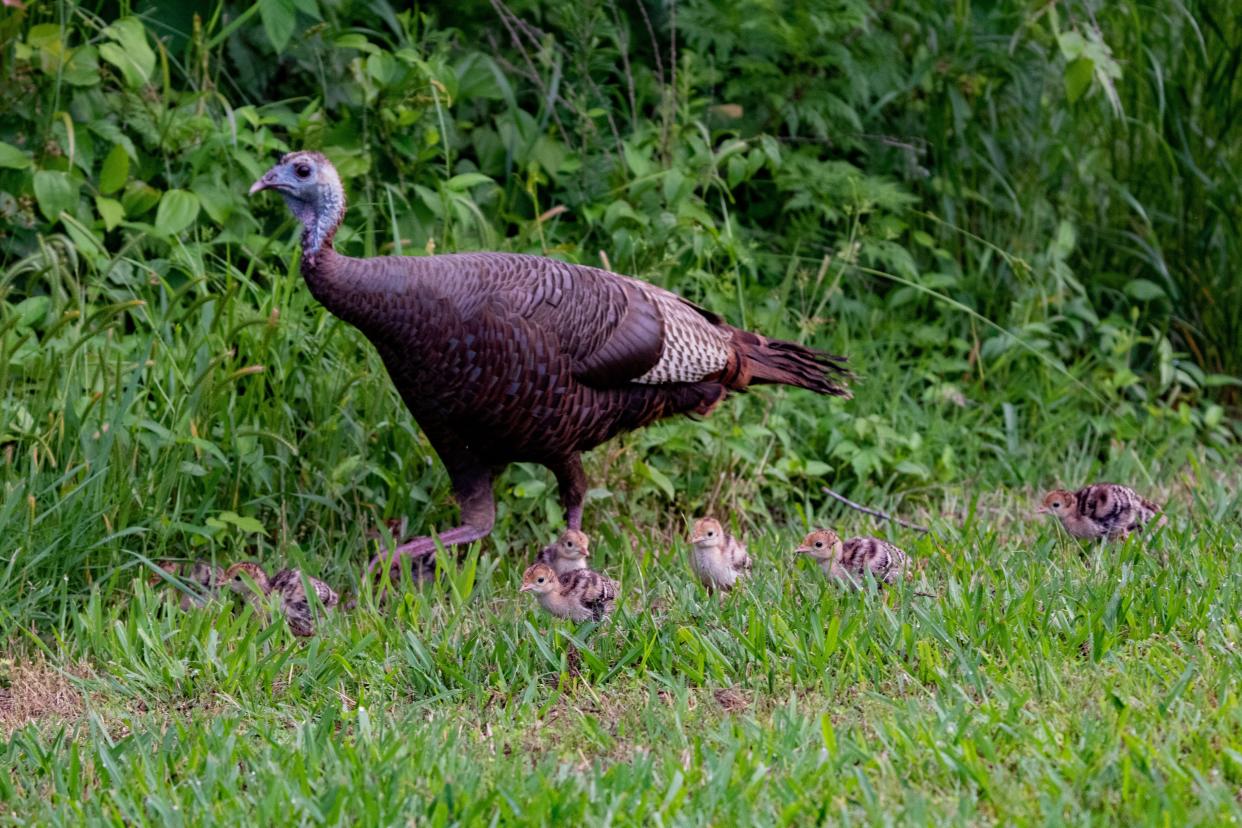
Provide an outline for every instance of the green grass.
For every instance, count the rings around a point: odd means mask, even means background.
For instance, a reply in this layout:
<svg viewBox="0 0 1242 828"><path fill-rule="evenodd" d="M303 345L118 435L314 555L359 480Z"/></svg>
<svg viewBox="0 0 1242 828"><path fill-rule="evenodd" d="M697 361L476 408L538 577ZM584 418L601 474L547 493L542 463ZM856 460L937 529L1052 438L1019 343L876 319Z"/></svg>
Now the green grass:
<svg viewBox="0 0 1242 828"><path fill-rule="evenodd" d="M1220 485L1204 484L1195 504L1175 504L1172 524L1154 538L1101 548L1081 548L1050 524L1028 523L1019 503L987 498L961 530L941 521L933 538L894 534L922 564L913 582L938 594L930 600L905 587L888 597L838 591L792 554L793 533L767 533L753 541L759 565L749 586L723 602L710 598L687 577L684 542L650 530L636 538L602 530L598 563L623 582L624 603L610 622L579 627L547 618L515 590L523 561L476 550L422 591L407 591L382 611L365 596L357 610L330 618L307 642L227 605L184 613L137 581L98 592L73 610L55 640L17 644L20 659L46 649L37 662L79 691L83 707L34 720L0 744L0 818L6 823L271 824L540 822L706 824L818 822L996 824L1204 824L1237 818L1242 780L1242 710L1236 688L1242 573L1237 505ZM835 523L848 531L868 531L857 515L843 515Z"/></svg>

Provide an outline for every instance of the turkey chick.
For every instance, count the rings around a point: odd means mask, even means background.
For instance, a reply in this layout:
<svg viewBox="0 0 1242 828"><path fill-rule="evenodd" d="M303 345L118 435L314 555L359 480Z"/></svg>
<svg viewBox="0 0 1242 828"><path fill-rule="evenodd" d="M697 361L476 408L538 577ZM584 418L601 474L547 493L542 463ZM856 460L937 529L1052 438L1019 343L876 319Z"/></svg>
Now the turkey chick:
<svg viewBox="0 0 1242 828"><path fill-rule="evenodd" d="M537 562L525 571L520 591L534 593L541 606L552 615L577 621L599 620L612 613L619 590L617 583L608 577L588 569L575 570L559 576L551 566Z"/></svg>
<svg viewBox="0 0 1242 828"><path fill-rule="evenodd" d="M908 557L902 550L888 542L872 537L855 537L843 542L835 532L820 529L809 533L795 552L810 556L829 577L858 586L865 582L868 574L881 584L890 585L896 582L908 567Z"/></svg>
<svg viewBox="0 0 1242 828"><path fill-rule="evenodd" d="M691 534L691 565L695 574L710 592L718 589L730 591L737 581L750 573L752 562L742 541L727 533L715 518L700 518L694 523Z"/></svg>
<svg viewBox="0 0 1242 828"><path fill-rule="evenodd" d="M1155 520L1155 527L1167 523L1160 506L1144 498L1128 487L1110 483L1100 483L1086 486L1075 492L1056 490L1049 492L1044 498L1036 514L1054 514L1069 534L1075 538L1099 540L1123 539L1132 532Z"/></svg>
<svg viewBox="0 0 1242 828"><path fill-rule="evenodd" d="M204 606L216 596L225 579L225 572L222 568L206 560L197 559L190 562L177 562L167 561L160 564L160 568L165 572L181 580L189 588L181 590L180 609L185 610ZM151 576L148 583L152 588L163 582L169 582L168 578L157 573ZM175 580L171 584L179 587Z"/></svg>
<svg viewBox="0 0 1242 828"><path fill-rule="evenodd" d="M339 602L339 595L324 582L311 576L304 576L299 569L284 569L269 578L264 570L257 564L247 562L234 564L226 573L226 580L230 589L244 596L248 602L254 604L265 596L275 594L281 598L281 610L285 616L292 632L296 635L304 637L314 635L314 620L304 581L311 586L324 610L332 610ZM253 585L247 583L247 576Z"/></svg>
<svg viewBox="0 0 1242 828"><path fill-rule="evenodd" d="M558 576L574 571L588 569L587 559L589 555L589 539L583 532L572 529L568 529L552 544L540 551L536 562L548 565L554 569Z"/></svg>

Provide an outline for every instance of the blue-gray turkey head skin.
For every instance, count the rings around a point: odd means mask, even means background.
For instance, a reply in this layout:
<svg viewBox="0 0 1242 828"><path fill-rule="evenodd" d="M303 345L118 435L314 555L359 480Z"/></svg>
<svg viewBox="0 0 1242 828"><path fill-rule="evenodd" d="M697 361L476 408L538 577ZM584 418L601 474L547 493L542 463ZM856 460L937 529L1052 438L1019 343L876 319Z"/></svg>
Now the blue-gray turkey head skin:
<svg viewBox="0 0 1242 828"><path fill-rule="evenodd" d="M563 499L580 501L586 481L566 486L566 465L580 469L577 456L618 434L678 413L706 414L728 394L762 382L795 385L823 394L846 396L844 359L794 343L773 340L729 326L718 316L648 283L602 270L529 255L490 253L353 258L336 253L331 242L345 211L345 197L337 172L323 155L295 151L266 173L250 190L276 189L303 225L301 271L311 292L330 312L361 330L376 347L399 393L452 475L459 500L463 500L460 470L484 468L494 471L514 461L534 461L551 466L561 481Z"/></svg>

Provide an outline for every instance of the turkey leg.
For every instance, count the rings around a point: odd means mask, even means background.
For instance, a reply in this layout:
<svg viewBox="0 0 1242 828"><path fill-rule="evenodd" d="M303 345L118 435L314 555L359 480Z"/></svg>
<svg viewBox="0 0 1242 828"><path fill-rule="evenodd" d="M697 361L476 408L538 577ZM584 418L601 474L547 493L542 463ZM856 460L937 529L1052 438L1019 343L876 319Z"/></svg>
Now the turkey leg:
<svg viewBox="0 0 1242 828"><path fill-rule="evenodd" d="M495 507L492 488L492 473L486 468L476 466L449 472L455 497L460 507L462 524L437 535L439 542L444 548L473 542L487 536L491 532L495 517ZM373 558L366 571L369 575L382 565L397 566L402 557L413 557L412 572L416 575L430 567L434 570L434 554L436 550L436 539L429 536L413 538L391 550L385 550Z"/></svg>
<svg viewBox="0 0 1242 828"><path fill-rule="evenodd" d="M581 527L584 497L587 489L587 481L579 454L575 454L563 460L548 464L558 482L561 504L564 509L568 528L580 531Z"/></svg>

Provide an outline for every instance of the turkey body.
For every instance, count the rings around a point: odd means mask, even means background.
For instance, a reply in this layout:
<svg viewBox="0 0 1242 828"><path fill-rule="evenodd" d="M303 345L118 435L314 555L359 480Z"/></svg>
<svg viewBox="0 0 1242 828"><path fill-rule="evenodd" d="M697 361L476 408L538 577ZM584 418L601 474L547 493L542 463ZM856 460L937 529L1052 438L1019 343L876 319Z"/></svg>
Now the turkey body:
<svg viewBox="0 0 1242 828"><path fill-rule="evenodd" d="M720 379L653 384L633 382L659 364L665 325L661 312L669 306L697 316L705 329L717 328L722 344L729 329L671 293L622 276L540 257L497 252L416 257L384 257L362 260L331 254L305 276L315 296L332 312L359 328L377 349L398 392L440 456L465 453L493 468L517 461L555 463L661 417L684 412L707 413L727 391Z"/></svg>

